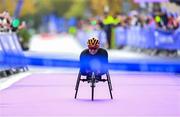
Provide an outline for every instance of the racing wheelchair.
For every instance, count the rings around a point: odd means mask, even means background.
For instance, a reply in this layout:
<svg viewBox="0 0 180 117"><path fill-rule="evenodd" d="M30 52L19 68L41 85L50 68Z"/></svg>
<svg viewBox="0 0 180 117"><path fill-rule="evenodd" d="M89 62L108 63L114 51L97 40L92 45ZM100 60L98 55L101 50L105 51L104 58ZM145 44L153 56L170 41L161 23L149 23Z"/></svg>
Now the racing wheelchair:
<svg viewBox="0 0 180 117"><path fill-rule="evenodd" d="M79 87L80 81L86 82L90 83L91 91L91 99L93 102L94 98L94 94L95 84L99 82L106 82L107 80L109 89L111 99L113 99L112 92L112 86L110 76L108 71L105 73L107 78L108 79L99 79L101 80L96 79L94 72L92 72L92 75L90 79L81 79L82 74L81 73L80 71L79 71L77 79L75 88L76 92L75 93L75 97L74 97L76 100L77 96L77 95Z"/></svg>

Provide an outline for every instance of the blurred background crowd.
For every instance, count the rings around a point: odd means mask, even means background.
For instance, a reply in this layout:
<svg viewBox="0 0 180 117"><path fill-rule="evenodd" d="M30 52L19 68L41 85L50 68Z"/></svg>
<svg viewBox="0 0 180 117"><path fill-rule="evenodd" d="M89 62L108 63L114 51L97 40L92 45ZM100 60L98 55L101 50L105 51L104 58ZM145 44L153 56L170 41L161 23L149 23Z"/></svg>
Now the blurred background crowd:
<svg viewBox="0 0 180 117"><path fill-rule="evenodd" d="M101 41L101 46L108 49L122 49L129 45L126 45L118 41L118 38L122 38L122 35L117 31L122 29L124 30L128 29L132 27L138 27L145 30L147 28L151 27L168 33L168 32L172 33L179 29L180 21L180 0L0 0L0 32L9 31L16 31L21 38L20 39L21 44L24 50L28 50L30 41L32 36L38 34L46 35L51 34L69 34L75 37L84 49L85 49L87 40L93 36L97 38ZM172 49L170 50L165 48L156 50L155 54L163 51L177 55L179 49Z"/></svg>

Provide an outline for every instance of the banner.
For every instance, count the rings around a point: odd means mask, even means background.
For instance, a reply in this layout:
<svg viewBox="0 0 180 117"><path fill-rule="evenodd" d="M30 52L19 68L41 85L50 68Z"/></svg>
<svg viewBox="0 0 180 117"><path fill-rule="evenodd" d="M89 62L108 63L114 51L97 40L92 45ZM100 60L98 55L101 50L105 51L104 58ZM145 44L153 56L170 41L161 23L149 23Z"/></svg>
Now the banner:
<svg viewBox="0 0 180 117"><path fill-rule="evenodd" d="M126 45L126 29L122 27L118 26L120 27L116 27L115 30L115 41L116 47L119 47L123 45Z"/></svg>
<svg viewBox="0 0 180 117"><path fill-rule="evenodd" d="M134 26L130 27L126 28L128 29L121 28L123 27L115 29L115 38L117 46L120 45L125 45L133 47L148 49L160 49L175 50L179 50L180 48L180 28L174 31L166 31L149 27L142 28L137 26Z"/></svg>
<svg viewBox="0 0 180 117"><path fill-rule="evenodd" d="M155 39L155 43L154 41L156 48L164 49L175 50L180 49L180 34L179 30L173 31L169 31L169 32L161 30L156 30L154 31Z"/></svg>

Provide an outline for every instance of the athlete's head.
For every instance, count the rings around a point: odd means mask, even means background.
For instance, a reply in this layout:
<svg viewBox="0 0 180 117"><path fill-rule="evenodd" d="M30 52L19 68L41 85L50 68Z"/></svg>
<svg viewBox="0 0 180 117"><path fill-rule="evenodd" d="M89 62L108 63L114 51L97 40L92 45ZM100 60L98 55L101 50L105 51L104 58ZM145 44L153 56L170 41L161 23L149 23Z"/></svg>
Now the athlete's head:
<svg viewBox="0 0 180 117"><path fill-rule="evenodd" d="M100 44L99 40L95 38L90 38L92 39L89 39L87 43L90 54L94 55L95 54L96 54L99 48L99 44Z"/></svg>

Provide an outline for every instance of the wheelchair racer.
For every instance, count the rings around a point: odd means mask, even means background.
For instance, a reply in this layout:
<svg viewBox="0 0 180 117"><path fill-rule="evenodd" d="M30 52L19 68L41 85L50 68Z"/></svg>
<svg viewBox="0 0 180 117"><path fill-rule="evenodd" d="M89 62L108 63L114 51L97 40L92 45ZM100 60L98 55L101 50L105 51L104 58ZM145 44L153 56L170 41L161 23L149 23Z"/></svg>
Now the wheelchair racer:
<svg viewBox="0 0 180 117"><path fill-rule="evenodd" d="M80 55L80 71L81 75L87 76L87 79L84 80L91 80L92 75L93 71L95 75L95 79L99 81L104 80L106 79L102 79L102 76L104 73L105 75L108 70L108 54L106 50L102 48L100 48L100 42L99 40L95 38L92 38L88 40L87 43L88 48L82 51Z"/></svg>

